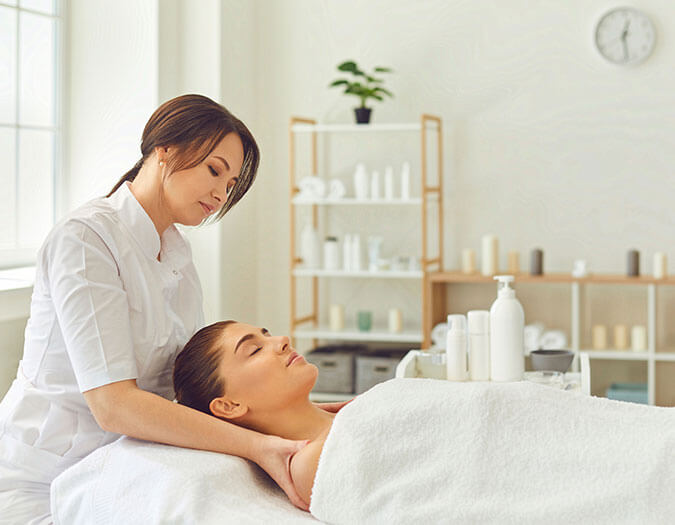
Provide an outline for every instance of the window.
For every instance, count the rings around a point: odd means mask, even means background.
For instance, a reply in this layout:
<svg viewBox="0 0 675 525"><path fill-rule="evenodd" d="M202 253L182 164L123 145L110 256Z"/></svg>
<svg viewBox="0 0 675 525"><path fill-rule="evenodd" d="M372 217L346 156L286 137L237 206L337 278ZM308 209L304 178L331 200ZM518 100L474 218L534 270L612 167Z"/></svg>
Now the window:
<svg viewBox="0 0 675 525"><path fill-rule="evenodd" d="M0 0L0 268L33 263L37 249L54 223L57 183L60 172L62 133L61 112L62 16L60 0Z"/></svg>

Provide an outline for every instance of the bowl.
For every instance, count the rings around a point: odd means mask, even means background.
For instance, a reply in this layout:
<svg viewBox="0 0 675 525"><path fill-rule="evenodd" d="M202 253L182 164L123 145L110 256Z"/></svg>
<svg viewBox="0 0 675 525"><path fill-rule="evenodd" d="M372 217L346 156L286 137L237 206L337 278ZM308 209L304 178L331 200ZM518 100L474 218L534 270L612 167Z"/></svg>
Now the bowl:
<svg viewBox="0 0 675 525"><path fill-rule="evenodd" d="M530 353L533 369L539 371L547 370L565 373L568 369L574 357L574 352L567 350L535 350Z"/></svg>

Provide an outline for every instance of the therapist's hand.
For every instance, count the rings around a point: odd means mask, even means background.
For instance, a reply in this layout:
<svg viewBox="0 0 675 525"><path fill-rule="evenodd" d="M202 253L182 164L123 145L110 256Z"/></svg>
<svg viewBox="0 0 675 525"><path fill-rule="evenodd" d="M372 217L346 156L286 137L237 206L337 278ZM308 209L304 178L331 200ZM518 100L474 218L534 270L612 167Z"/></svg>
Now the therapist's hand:
<svg viewBox="0 0 675 525"><path fill-rule="evenodd" d="M309 507L299 496L291 477L290 470L290 465L292 457L299 451L307 445L308 441L296 441L284 439L276 436L265 435L261 441L260 446L253 459L258 465L266 471L283 490L295 506L303 510L308 511Z"/></svg>
<svg viewBox="0 0 675 525"><path fill-rule="evenodd" d="M321 409L331 413L337 413L341 409L347 404L354 400L353 399L346 401L342 402L328 403L314 403L315 406Z"/></svg>

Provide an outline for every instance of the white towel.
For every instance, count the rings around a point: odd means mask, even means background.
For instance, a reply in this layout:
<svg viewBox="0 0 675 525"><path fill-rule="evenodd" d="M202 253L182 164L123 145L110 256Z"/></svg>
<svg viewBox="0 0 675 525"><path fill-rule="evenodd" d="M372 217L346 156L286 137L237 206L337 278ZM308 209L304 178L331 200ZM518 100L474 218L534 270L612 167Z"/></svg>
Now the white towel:
<svg viewBox="0 0 675 525"><path fill-rule="evenodd" d="M56 478L51 487L52 512L55 525L116 525L189 524L209 525L274 523L287 524L318 523L311 515L294 507L278 486L257 466L241 458L216 453L180 448L126 438L121 439L97 450Z"/></svg>
<svg viewBox="0 0 675 525"><path fill-rule="evenodd" d="M675 408L650 407L586 396L526 382L505 384L487 383L457 383L427 379L396 379L378 385L349 404L337 415L322 452L312 493L311 513L319 519L333 524L458 523L565 523L632 523L649 524L672 523L675 518Z"/></svg>

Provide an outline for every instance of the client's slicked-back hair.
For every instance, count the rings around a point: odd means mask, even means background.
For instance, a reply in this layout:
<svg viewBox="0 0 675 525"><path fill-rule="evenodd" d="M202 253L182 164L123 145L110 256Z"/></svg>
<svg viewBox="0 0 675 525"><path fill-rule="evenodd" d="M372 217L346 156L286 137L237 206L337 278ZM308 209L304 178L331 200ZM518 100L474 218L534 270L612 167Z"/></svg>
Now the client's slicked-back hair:
<svg viewBox="0 0 675 525"><path fill-rule="evenodd" d="M201 329L195 333L178 355L175 361L173 373L173 381L176 399L179 403L210 415L212 415L209 405L212 400L223 395L225 390L225 385L219 374L218 369L221 357L221 342L224 328L237 321L229 320L214 323Z"/></svg>

